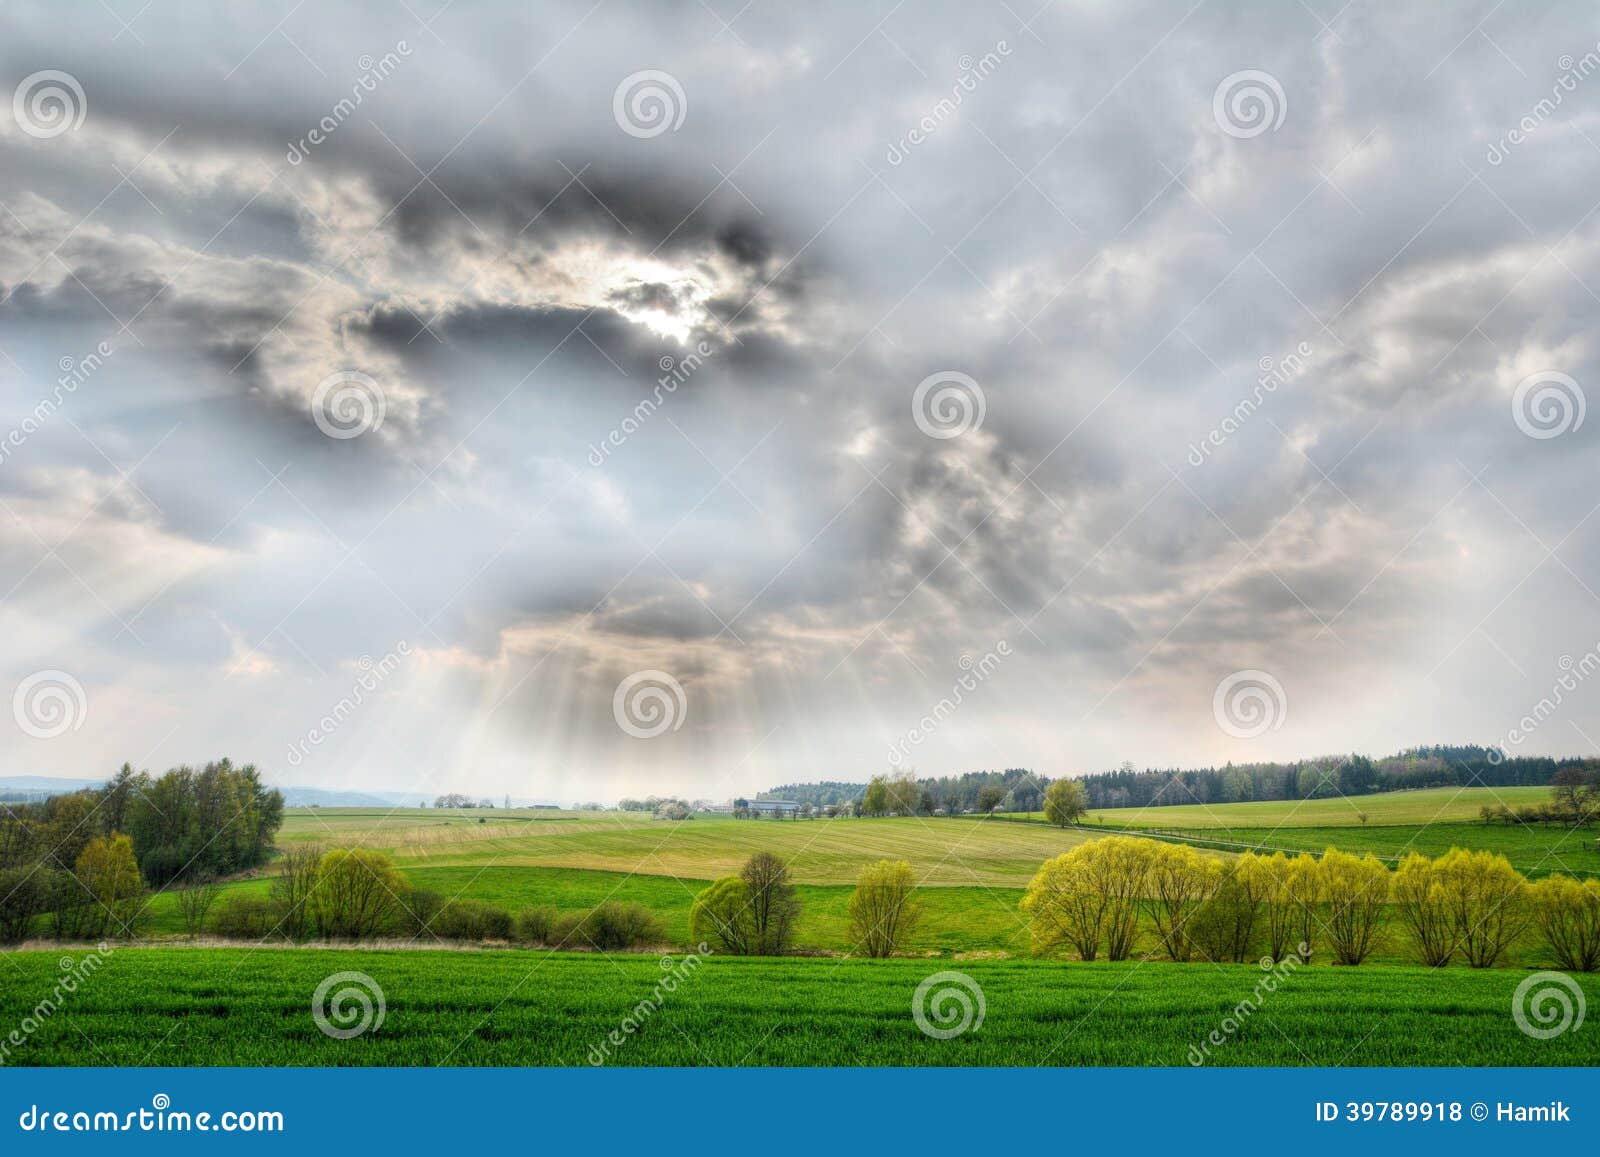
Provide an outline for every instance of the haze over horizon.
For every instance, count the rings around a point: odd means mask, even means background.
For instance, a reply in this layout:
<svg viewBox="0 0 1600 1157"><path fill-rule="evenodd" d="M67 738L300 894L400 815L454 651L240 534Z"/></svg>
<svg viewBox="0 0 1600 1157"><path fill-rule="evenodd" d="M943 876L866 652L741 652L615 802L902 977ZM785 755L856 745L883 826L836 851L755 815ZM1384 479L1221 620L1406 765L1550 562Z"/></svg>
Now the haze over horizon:
<svg viewBox="0 0 1600 1157"><path fill-rule="evenodd" d="M1117 766L1206 766L1446 743L1502 744L1510 754L1595 755L1600 734L1600 424L1584 415L1600 369L1600 31L1590 5L1470 6L1421 13L1353 5L887 5L819 15L772 5L552 3L487 19L438 0L355 13L243 3L202 17L161 0L138 12L21 1L4 7L0 112L0 684L13 713L0 730L0 772L81 778L230 757L285 785L580 800L655 795L719 798L761 785L1025 767L1049 777Z"/></svg>

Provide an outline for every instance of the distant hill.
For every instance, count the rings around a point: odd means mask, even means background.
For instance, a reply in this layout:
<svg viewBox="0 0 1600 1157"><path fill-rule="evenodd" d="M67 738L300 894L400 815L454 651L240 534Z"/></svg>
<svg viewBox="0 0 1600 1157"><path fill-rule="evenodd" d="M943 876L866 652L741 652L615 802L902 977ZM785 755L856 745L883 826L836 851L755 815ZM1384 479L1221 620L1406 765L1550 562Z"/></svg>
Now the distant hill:
<svg viewBox="0 0 1600 1157"><path fill-rule="evenodd" d="M80 779L30 776L0 776L0 800L11 802L37 802L53 796L68 794L87 788L101 786L106 779Z"/></svg>

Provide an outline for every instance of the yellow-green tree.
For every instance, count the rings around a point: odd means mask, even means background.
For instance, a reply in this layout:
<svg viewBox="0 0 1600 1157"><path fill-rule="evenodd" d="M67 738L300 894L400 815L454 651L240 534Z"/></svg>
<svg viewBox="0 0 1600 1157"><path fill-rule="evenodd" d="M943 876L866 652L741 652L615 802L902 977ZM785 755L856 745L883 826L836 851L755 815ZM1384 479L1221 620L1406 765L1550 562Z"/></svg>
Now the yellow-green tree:
<svg viewBox="0 0 1600 1157"><path fill-rule="evenodd" d="M1386 866L1370 853L1360 858L1328 847L1318 864L1319 887L1326 904L1326 932L1337 963L1358 966L1375 947L1387 910L1390 891L1390 873Z"/></svg>
<svg viewBox="0 0 1600 1157"><path fill-rule="evenodd" d="M90 839L75 861L73 874L89 902L85 907L82 926L93 936L103 935L108 930L115 935L131 935L136 914L140 911L143 887L130 836L114 832L109 835Z"/></svg>
<svg viewBox="0 0 1600 1157"><path fill-rule="evenodd" d="M888 958L906 942L920 915L919 907L913 897L916 883L910 864L904 861L891 862L885 859L863 869L848 903L851 939L859 950L869 957Z"/></svg>
<svg viewBox="0 0 1600 1157"><path fill-rule="evenodd" d="M1533 917L1561 968L1571 971L1593 972L1600 967L1600 880L1592 879L1580 882L1564 875L1553 875L1531 884L1530 898Z"/></svg>
<svg viewBox="0 0 1600 1157"><path fill-rule="evenodd" d="M1422 963L1433 968L1447 965L1456 948L1454 915L1446 887L1436 862L1425 856L1414 853L1404 859L1394 874L1393 893L1396 910L1409 935Z"/></svg>
<svg viewBox="0 0 1600 1157"><path fill-rule="evenodd" d="M1529 917L1526 880L1502 854L1453 848L1435 862L1452 918L1453 937L1464 959L1473 968L1492 967L1525 926Z"/></svg>
<svg viewBox="0 0 1600 1157"><path fill-rule="evenodd" d="M1190 939L1207 958L1217 961L1242 962L1250 957L1262 911L1275 882L1264 859L1245 851L1223 869L1221 879L1211 894L1198 908L1189 922Z"/></svg>
<svg viewBox="0 0 1600 1157"><path fill-rule="evenodd" d="M706 942L715 944L721 952L740 955L751 953L755 937L749 893L744 880L737 876L727 876L716 881L696 896L691 911L691 938L695 943Z"/></svg>
<svg viewBox="0 0 1600 1157"><path fill-rule="evenodd" d="M361 939L389 930L394 923L408 885L387 855L366 849L335 849L325 853L321 858L311 900L318 930L324 938Z"/></svg>
<svg viewBox="0 0 1600 1157"><path fill-rule="evenodd" d="M1148 880L1151 914L1158 938L1170 957L1176 961L1189 961L1195 951L1189 924L1195 912L1215 891L1222 878L1222 868L1217 860L1185 845L1157 844L1152 847Z"/></svg>

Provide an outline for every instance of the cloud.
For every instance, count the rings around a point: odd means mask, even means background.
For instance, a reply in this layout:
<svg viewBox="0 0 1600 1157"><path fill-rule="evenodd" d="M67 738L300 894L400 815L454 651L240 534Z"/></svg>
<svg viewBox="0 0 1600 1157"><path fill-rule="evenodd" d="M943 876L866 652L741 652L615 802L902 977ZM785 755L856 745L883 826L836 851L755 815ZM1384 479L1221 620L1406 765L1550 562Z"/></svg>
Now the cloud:
<svg viewBox="0 0 1600 1157"><path fill-rule="evenodd" d="M1191 764L1491 738L1535 700L1571 637L1596 638L1593 418L1553 438L1528 437L1511 412L1520 382L1553 371L1594 390L1600 87L1560 88L1561 59L1596 50L1581 6L1479 16L1348 9L1325 26L1305 9L1052 8L1033 21L953 3L888 17L747 9L725 27L702 8L441 10L378 28L356 9L180 18L162 0L121 31L105 12L14 4L0 78L69 70L87 94L83 124L51 139L28 134L0 101L0 613L12 682L41 667L82 672L91 723L58 743L11 749L30 771L85 775L143 754L154 764L230 752L266 766L342 693L351 664L408 640L417 659L303 768L339 784L575 797L676 790L697 794L876 772L889 743L945 692L960 659L1008 640L1015 654L918 758L927 773L1020 764L1051 775L1118 763ZM1252 742L1222 734L1209 714L1217 681L1251 666L1274 672L1292 702L1286 727ZM689 697L683 728L641 742L611 718L616 683L640 669L673 672ZM616 87L645 69L669 72L684 93L681 125L641 138L615 122ZM965 373L983 394L983 420L956 438L929 437L911 410L919 381ZM1226 77L1253 68L1279 82L1282 120L1254 137L1223 131L1213 98ZM1573 751L1600 721L1582 704L1538 741ZM1555 90L1563 100L1509 151L1505 135ZM937 130L885 157L936 114Z"/></svg>

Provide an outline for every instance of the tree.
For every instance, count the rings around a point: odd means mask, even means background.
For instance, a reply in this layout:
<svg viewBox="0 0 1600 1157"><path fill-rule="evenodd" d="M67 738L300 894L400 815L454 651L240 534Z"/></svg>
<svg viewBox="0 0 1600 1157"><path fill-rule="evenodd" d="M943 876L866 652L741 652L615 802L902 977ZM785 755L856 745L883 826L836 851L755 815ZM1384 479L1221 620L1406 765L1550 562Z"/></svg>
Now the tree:
<svg viewBox="0 0 1600 1157"><path fill-rule="evenodd" d="M1031 917L1030 930L1035 952L1044 952L1065 943L1076 949L1083 960L1095 960L1101 943L1105 943L1108 960L1124 960L1130 955L1137 933L1139 904L1147 881L1154 843L1130 837L1109 837L1088 842L1044 864L1029 886L1021 905Z"/></svg>
<svg viewBox="0 0 1600 1157"><path fill-rule="evenodd" d="M1527 883L1502 854L1453 848L1434 863L1452 921L1453 939L1467 963L1474 968L1492 967L1525 927L1529 916L1526 900Z"/></svg>
<svg viewBox="0 0 1600 1157"><path fill-rule="evenodd" d="M1387 911L1390 891L1390 874L1386 866L1370 853L1360 858L1328 847L1319 863L1320 890L1328 905L1326 928L1336 963L1358 966L1373 949Z"/></svg>
<svg viewBox="0 0 1600 1157"><path fill-rule="evenodd" d="M862 797L861 810L864 815L879 816L886 814L889 809L887 777L875 775L869 783Z"/></svg>
<svg viewBox="0 0 1600 1157"><path fill-rule="evenodd" d="M186 933L191 936L199 935L204 929L208 914L221 893L221 887L213 878L204 877L177 891L176 904Z"/></svg>
<svg viewBox="0 0 1600 1157"><path fill-rule="evenodd" d="M319 874L323 849L317 846L301 845L288 848L282 857L279 874L272 879L269 889L269 898L275 913L278 929L288 939L298 941L307 938L313 931L315 910L311 902Z"/></svg>
<svg viewBox="0 0 1600 1157"><path fill-rule="evenodd" d="M1395 908L1411 939L1421 962L1431 967L1447 966L1456 948L1453 917L1443 881L1434 860L1414 852L1404 859L1395 873L1393 884Z"/></svg>
<svg viewBox="0 0 1600 1157"><path fill-rule="evenodd" d="M52 869L36 866L0 869L0 944L18 943L26 939L36 917L49 910L55 885Z"/></svg>
<svg viewBox="0 0 1600 1157"><path fill-rule="evenodd" d="M904 861L882 860L863 869L848 903L851 940L870 958L888 958L906 942L920 915L920 909L913 898L915 880L910 864Z"/></svg>
<svg viewBox="0 0 1600 1157"><path fill-rule="evenodd" d="M947 816L959 816L962 810L961 797L955 794L950 794L945 797L944 804Z"/></svg>
<svg viewBox="0 0 1600 1157"><path fill-rule="evenodd" d="M1261 913L1274 882L1265 860L1248 851L1238 856L1224 870L1221 880L1213 893L1197 910L1191 920L1191 937L1209 960L1241 963L1251 956L1251 949Z"/></svg>
<svg viewBox="0 0 1600 1157"><path fill-rule="evenodd" d="M1189 924L1195 912L1214 892L1221 881L1222 869L1218 861L1185 845L1159 844L1153 848L1150 864L1149 883L1152 916L1157 935L1171 959L1181 962L1191 960L1194 951Z"/></svg>
<svg viewBox="0 0 1600 1157"><path fill-rule="evenodd" d="M1044 810L1047 821L1057 826L1066 827L1076 823L1087 809L1087 798L1081 784L1075 780L1063 778L1053 781L1045 791L1044 800Z"/></svg>
<svg viewBox="0 0 1600 1157"><path fill-rule="evenodd" d="M752 952L759 955L781 955L788 950L799 913L799 906L788 867L781 858L772 853L763 851L752 855L741 870L741 878L746 888L753 932Z"/></svg>
<svg viewBox="0 0 1600 1157"><path fill-rule="evenodd" d="M1552 875L1533 884L1529 890L1534 919L1552 950L1560 967L1570 971L1593 972L1600 967L1600 880L1590 879L1580 882L1564 875Z"/></svg>
<svg viewBox="0 0 1600 1157"><path fill-rule="evenodd" d="M999 785L987 784L979 789L977 800L976 809L979 813L986 814L993 812L1000 804L1004 798L1005 792Z"/></svg>
<svg viewBox="0 0 1600 1157"><path fill-rule="evenodd" d="M390 926L400 905L399 897L408 887L388 856L366 849L335 849L322 855L311 899L317 928L324 937L339 939L360 939L372 936Z"/></svg>
<svg viewBox="0 0 1600 1157"><path fill-rule="evenodd" d="M143 893L143 884L135 858L132 839L121 832L89 841L75 863L74 874L90 900L85 928L90 936L103 935L108 928L113 934L131 935L133 922L140 908L139 901Z"/></svg>
<svg viewBox="0 0 1600 1157"><path fill-rule="evenodd" d="M1556 807L1575 825L1582 823L1600 806L1600 792L1597 788L1594 774L1575 767L1566 767L1556 772L1551 779L1552 794Z"/></svg>
<svg viewBox="0 0 1600 1157"><path fill-rule="evenodd" d="M897 773L886 783L886 804L889 811L898 816L911 816L916 814L921 798L921 790L911 771L902 771Z"/></svg>
<svg viewBox="0 0 1600 1157"><path fill-rule="evenodd" d="M721 952L737 955L751 954L755 936L748 893L744 880L736 876L727 876L714 882L695 897L690 916L691 937L696 943L708 942L716 945Z"/></svg>

